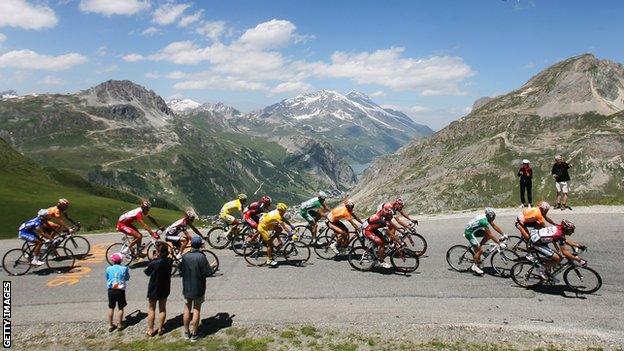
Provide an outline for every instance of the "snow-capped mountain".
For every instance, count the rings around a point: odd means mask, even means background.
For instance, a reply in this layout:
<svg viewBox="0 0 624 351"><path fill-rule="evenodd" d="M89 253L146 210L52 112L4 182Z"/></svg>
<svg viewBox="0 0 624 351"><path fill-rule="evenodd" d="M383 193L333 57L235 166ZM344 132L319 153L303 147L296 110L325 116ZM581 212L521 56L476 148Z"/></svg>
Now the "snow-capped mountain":
<svg viewBox="0 0 624 351"><path fill-rule="evenodd" d="M241 112L234 108L221 102L215 104L207 103L203 104L194 110L196 112L200 111L204 112L208 112L220 115L226 119L229 119L242 116Z"/></svg>
<svg viewBox="0 0 624 351"><path fill-rule="evenodd" d="M177 114L184 113L191 111L201 106L202 104L193 100L189 99L172 99L165 102L173 112Z"/></svg>
<svg viewBox="0 0 624 351"><path fill-rule="evenodd" d="M250 133L263 133L267 135L288 135L297 134L324 139L333 145L350 159L358 163L368 163L376 156L392 152L414 138L426 136L434 133L429 127L417 124L402 112L382 108L363 93L354 92L344 95L335 91L322 90L311 93L302 94L267 107L260 111L244 116L253 124Z"/></svg>

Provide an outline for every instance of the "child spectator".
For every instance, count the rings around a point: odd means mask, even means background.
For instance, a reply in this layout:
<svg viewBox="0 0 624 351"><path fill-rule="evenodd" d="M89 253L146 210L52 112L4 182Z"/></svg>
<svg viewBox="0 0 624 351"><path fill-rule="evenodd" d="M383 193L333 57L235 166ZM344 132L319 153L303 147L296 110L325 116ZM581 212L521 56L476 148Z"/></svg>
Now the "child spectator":
<svg viewBox="0 0 624 351"><path fill-rule="evenodd" d="M130 278L128 267L120 265L123 259L123 255L120 253L115 253L110 256L111 263L113 261L113 265L106 268L105 275L107 281L108 295L108 311L109 333L116 329L122 330L126 327L123 323L124 307L127 305L125 293L127 282ZM117 305L119 311L118 316L118 321L117 325L113 325L113 318L115 305Z"/></svg>

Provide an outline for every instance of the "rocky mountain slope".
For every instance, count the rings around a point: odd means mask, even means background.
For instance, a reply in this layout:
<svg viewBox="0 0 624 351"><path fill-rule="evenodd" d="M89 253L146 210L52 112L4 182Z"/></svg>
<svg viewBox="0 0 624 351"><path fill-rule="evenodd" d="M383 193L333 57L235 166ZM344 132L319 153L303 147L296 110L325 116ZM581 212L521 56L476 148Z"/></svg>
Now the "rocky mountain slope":
<svg viewBox="0 0 624 351"><path fill-rule="evenodd" d="M289 202L297 202L317 189L331 186L308 175L304 170L292 169L283 164L285 156L284 148L265 139L227 132L197 118L177 116L157 94L129 81L109 81L76 94L31 96L0 101L0 136L20 151L44 165L73 170L96 183L129 191L136 194L171 201L179 206L193 205L202 213L215 213L222 202L240 192L254 193L262 183L270 184L266 189L271 195Z"/></svg>
<svg viewBox="0 0 624 351"><path fill-rule="evenodd" d="M344 95L334 91L322 90L313 93L303 94L267 107L260 111L246 115L240 125L246 132L258 135L282 137L295 137L304 136L328 142L351 163L369 163L373 157L393 152L412 139L429 135L434 132L426 126L417 124L404 114L398 111L382 108L362 93L354 92Z"/></svg>
<svg viewBox="0 0 624 351"><path fill-rule="evenodd" d="M556 154L563 154L571 165L572 189L571 204L624 202L624 99L624 66L586 54L557 63L538 74L520 88L505 95L480 102L471 113L426 139L413 142L393 155L377 159L365 173L354 190L354 197L370 206L385 199L403 195L410 209L416 211L432 211L518 204L518 182L515 175L522 159L527 158L532 161L534 169L534 198L552 200L554 189L550 168Z"/></svg>

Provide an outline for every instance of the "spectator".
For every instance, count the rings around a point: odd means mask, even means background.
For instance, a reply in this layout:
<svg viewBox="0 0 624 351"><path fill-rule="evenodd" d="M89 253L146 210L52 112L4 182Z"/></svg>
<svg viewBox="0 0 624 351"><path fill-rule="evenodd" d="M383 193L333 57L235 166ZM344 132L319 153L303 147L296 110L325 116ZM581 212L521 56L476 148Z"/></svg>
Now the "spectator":
<svg viewBox="0 0 624 351"><path fill-rule="evenodd" d="M532 169L530 165L530 160L524 159L522 165L517 174L520 178L520 197L523 208L524 207L531 207L532 203L532 177L533 173ZM524 197L526 192L526 198ZM528 206L527 205L527 201L528 199Z"/></svg>
<svg viewBox="0 0 624 351"><path fill-rule="evenodd" d="M120 265L123 259L123 255L120 253L115 253L110 256L110 259L113 265L106 268L105 275L107 281L108 295L108 311L109 333L117 329L122 330L126 327L123 323L124 308L127 304L126 300L125 291L127 286L127 282L130 278L128 267ZM114 310L116 304L119 310L118 317L118 324L114 326L113 322Z"/></svg>
<svg viewBox="0 0 624 351"><path fill-rule="evenodd" d="M206 288L206 279L210 274L211 268L206 257L200 250L202 243L202 238L198 236L193 236L191 243L192 250L183 255L180 264L180 271L183 283L183 295L185 299L185 304L183 314L183 322L185 330L185 336L192 341L196 341L199 338L198 331L200 316L201 306L203 302Z"/></svg>
<svg viewBox="0 0 624 351"><path fill-rule="evenodd" d="M166 318L166 305L167 299L170 293L172 266L173 262L169 255L169 246L161 242L158 246L158 257L150 263L144 271L145 274L149 276L148 290L147 294L148 302L147 331L147 335L151 337L155 335L154 327L156 303L158 303L159 313L159 319L160 323L157 331L158 335L164 335L164 326Z"/></svg>
<svg viewBox="0 0 624 351"><path fill-rule="evenodd" d="M562 210L568 209L572 210L572 208L567 205L569 186L570 177L568 172L569 166L563 159L562 155L557 155L555 158L555 162L552 168L551 172L554 179L557 193L556 202L555 208L559 208Z"/></svg>

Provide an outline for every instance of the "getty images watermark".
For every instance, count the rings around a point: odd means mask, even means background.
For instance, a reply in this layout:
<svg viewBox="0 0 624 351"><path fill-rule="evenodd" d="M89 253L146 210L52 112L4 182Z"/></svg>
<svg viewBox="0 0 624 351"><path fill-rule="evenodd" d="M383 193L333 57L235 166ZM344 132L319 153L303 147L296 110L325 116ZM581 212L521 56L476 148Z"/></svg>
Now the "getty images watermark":
<svg viewBox="0 0 624 351"><path fill-rule="evenodd" d="M2 311L3 317L3 348L10 348L12 343L11 336L11 281L3 281L3 296L2 294L3 307Z"/></svg>

